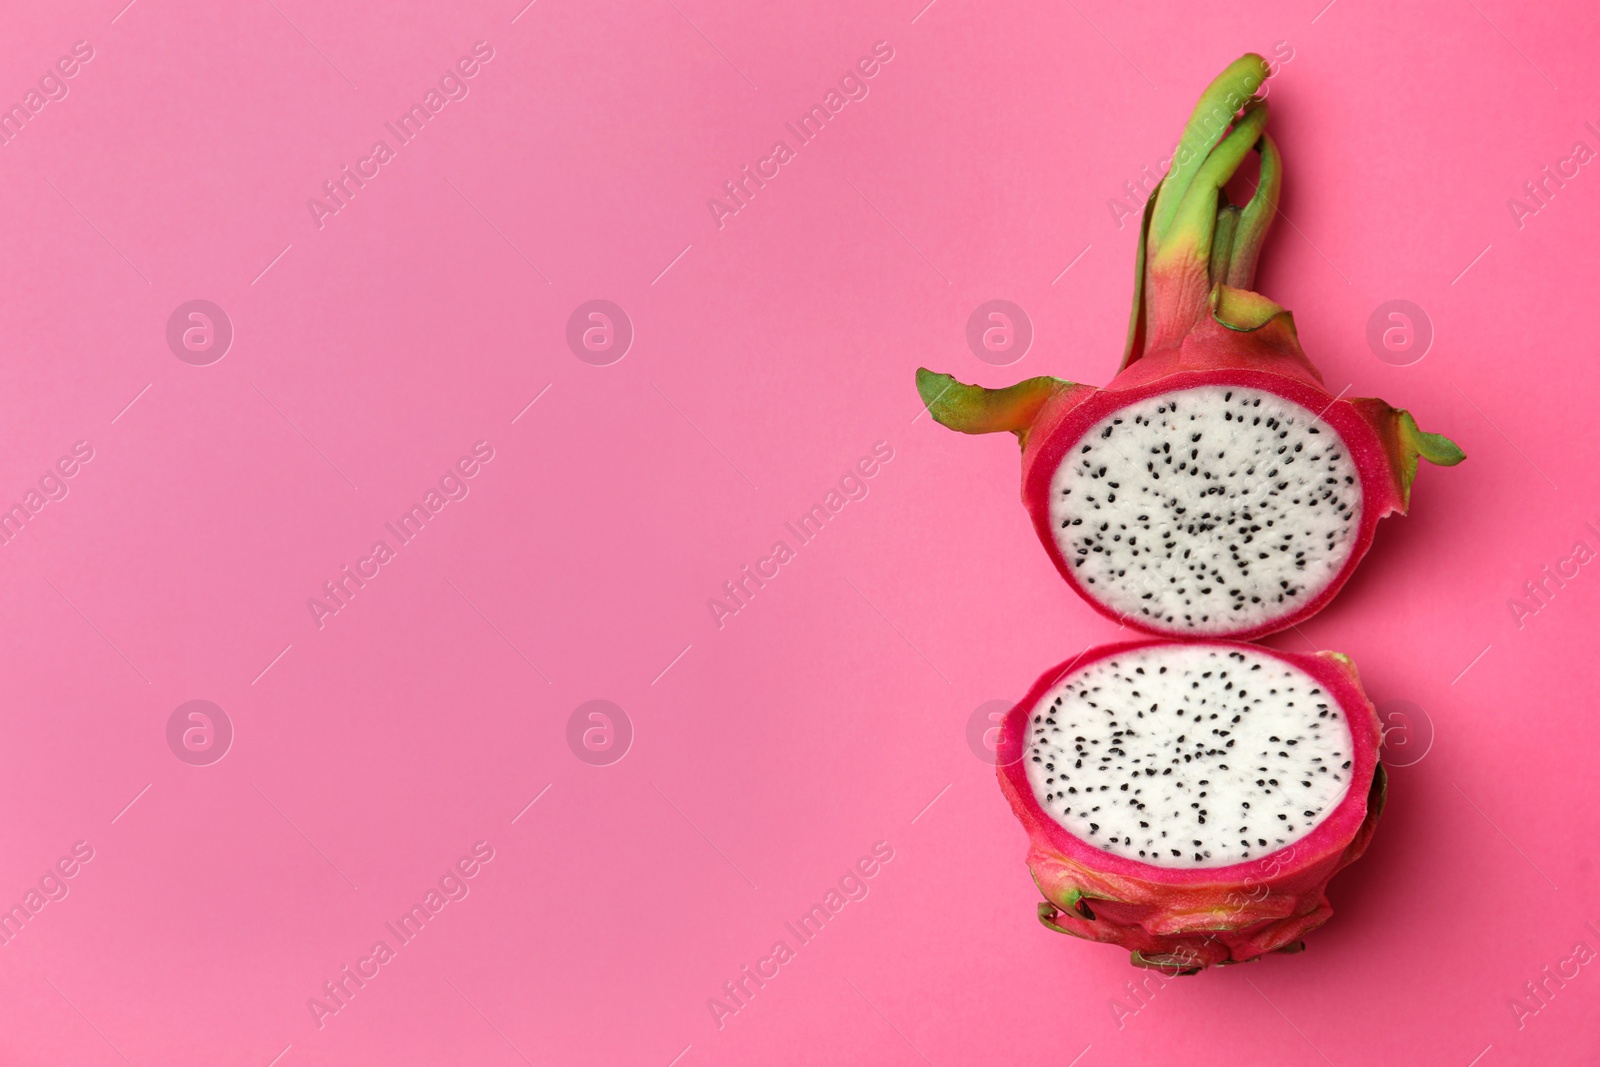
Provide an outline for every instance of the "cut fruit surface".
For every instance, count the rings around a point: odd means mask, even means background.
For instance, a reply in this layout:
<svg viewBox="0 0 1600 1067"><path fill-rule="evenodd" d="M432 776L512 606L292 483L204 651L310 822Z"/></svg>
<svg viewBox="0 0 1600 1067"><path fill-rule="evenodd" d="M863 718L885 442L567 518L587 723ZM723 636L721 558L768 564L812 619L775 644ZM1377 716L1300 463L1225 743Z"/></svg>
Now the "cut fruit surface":
<svg viewBox="0 0 1600 1067"><path fill-rule="evenodd" d="M1352 763L1350 730L1336 704L1312 675L1256 648L1171 645L1138 650L1100 660L1047 691L1030 718L1024 755L1034 798L1065 830L1115 855L1175 868L1227 866L1283 849L1303 839L1347 794Z"/></svg>
<svg viewBox="0 0 1600 1067"><path fill-rule="evenodd" d="M1051 479L1049 517L1056 550L1085 594L1120 616L1133 616L1148 628L1216 635L1256 629L1305 605L1340 576L1360 540L1362 499L1358 468L1347 444L1312 411L1274 392L1214 385L1158 394L1122 407L1091 425L1078 446L1066 452Z"/></svg>
<svg viewBox="0 0 1600 1067"><path fill-rule="evenodd" d="M1030 836L1028 864L1048 906L1046 925L1077 936L1121 945L1152 966L1184 959L1183 969L1246 960L1291 946L1332 915L1324 892L1331 875L1361 855L1370 839L1382 802L1381 729L1348 660L1335 654L1297 655L1230 641L1144 642L1104 646L1046 673L1004 720L1005 734L1020 743L1021 759L998 769L1002 790Z"/></svg>

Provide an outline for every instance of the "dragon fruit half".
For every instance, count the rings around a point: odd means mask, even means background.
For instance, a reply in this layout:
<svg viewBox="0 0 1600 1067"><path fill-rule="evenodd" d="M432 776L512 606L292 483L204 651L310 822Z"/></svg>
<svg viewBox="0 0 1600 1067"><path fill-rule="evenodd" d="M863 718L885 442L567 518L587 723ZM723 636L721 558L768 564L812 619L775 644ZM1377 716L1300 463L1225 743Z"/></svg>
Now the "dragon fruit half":
<svg viewBox="0 0 1600 1067"><path fill-rule="evenodd" d="M1378 756L1382 728L1349 660L1335 653L1289 654L1235 641L1143 641L1100 647L1046 673L1002 721L1002 737L1015 758L998 761L1001 788L1031 838L1027 862L1043 896L1038 917L1054 930L1131 949L1133 964L1181 973L1303 948L1302 936L1331 917L1325 890L1331 877L1365 851L1385 799L1385 775Z"/></svg>
<svg viewBox="0 0 1600 1067"><path fill-rule="evenodd" d="M1264 131L1268 104L1252 95L1269 73L1261 57L1248 54L1231 65L1203 94L1174 154L1171 169L1145 207L1137 260L1132 318L1121 370L1104 389L1041 376L1001 389L987 389L919 368L918 390L935 420L964 433L1013 432L1022 443L1023 498L1039 535L1065 580L1104 614L1150 633L1249 639L1288 627L1318 611L1347 580L1372 542L1378 519L1406 508L1419 457L1448 467L1465 456L1447 437L1421 432L1410 414L1376 399L1342 399L1331 394L1300 347L1291 313L1251 289L1262 243L1277 210L1283 170L1278 150ZM1261 155L1257 188L1243 207L1230 204L1223 188L1252 149Z"/></svg>

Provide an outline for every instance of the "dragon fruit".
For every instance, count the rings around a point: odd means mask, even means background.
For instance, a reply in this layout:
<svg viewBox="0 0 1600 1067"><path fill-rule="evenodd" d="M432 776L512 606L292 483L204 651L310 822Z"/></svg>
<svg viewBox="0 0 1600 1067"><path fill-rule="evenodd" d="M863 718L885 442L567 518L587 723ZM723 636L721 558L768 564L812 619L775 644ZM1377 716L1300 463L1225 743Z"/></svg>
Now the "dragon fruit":
<svg viewBox="0 0 1600 1067"><path fill-rule="evenodd" d="M1050 929L1131 949L1133 964L1179 974L1304 948L1302 938L1332 915L1325 891L1331 876L1364 853L1386 796L1379 721L1348 658L1335 653L1291 654L1233 641L1144 640L1096 648L1046 673L1004 718L1001 731L1022 757L997 764L1001 788L1030 837L1027 862L1043 897L1038 917Z"/></svg>
<svg viewBox="0 0 1600 1067"><path fill-rule="evenodd" d="M1022 444L1022 495L1038 534L1064 579L1103 614L1148 633L1252 639L1287 627L1319 611L1346 581L1370 546L1380 517L1406 510L1419 458L1449 467L1465 457L1449 438L1420 431L1411 415L1380 400L1334 397L1300 347L1291 313L1251 289L1263 240L1276 214L1283 173L1279 151L1265 131L1267 102L1252 95L1269 73L1261 57L1248 54L1231 65L1204 93L1180 141L1170 170L1145 206L1137 257L1132 317L1121 370L1104 389L1040 376L1003 389L986 389L920 368L916 379L924 404L937 422L964 433L1013 432ZM1223 188L1253 149L1261 156L1257 186L1243 207L1231 204Z"/></svg>

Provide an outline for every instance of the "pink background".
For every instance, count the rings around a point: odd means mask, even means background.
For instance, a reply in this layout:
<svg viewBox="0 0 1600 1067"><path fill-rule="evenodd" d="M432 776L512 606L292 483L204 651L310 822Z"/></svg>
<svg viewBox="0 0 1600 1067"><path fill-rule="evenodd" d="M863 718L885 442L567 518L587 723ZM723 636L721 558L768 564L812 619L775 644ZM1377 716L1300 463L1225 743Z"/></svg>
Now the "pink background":
<svg viewBox="0 0 1600 1067"><path fill-rule="evenodd" d="M1079 1064L1590 1064L1600 1057L1600 967L1592 963L1519 1021L1510 1002L1583 943L1600 951L1593 665L1600 569L1593 563L1520 620L1508 602L1583 541L1600 550L1593 315L1600 178L1588 165L1519 229L1506 202L1600 123L1599 19L1587 4L1466 3L976 4L966 0L760 5L674 0L410 5L72 0L8 8L0 41L0 101L18 101L80 39L95 55L0 153L1 505L17 503L78 440L95 455L0 553L5 740L0 753L0 903L18 902L80 840L95 854L0 952L0 1062L8 1064ZM1421 472L1411 518L1388 520L1366 565L1332 608L1276 645L1349 652L1376 702L1411 701L1434 728L1424 759L1392 771L1391 805L1368 857L1333 883L1334 918L1304 953L1170 983L1138 1007L1125 954L1053 935L1036 923L1022 835L965 732L974 708L1020 694L1044 668L1118 633L1057 580L1017 501L1017 450L1008 440L958 438L920 416L911 374L919 363L994 385L1041 372L1102 383L1121 354L1136 231L1116 226L1106 201L1165 155L1203 84L1242 50L1291 49L1270 89L1288 189L1260 287L1289 308L1331 387L1401 403L1466 447L1465 466ZM880 39L895 56L822 134L719 231L706 204ZM306 605L479 440L495 450L469 488L320 629ZM480 39L494 59L322 229L305 204ZM706 605L880 440L894 450L869 487L719 630ZM495 850L469 886L322 1026L308 1004L479 840ZM894 858L721 1029L706 1003L771 945L879 840ZM992 297L1019 303L1037 330L1032 351L1010 368L980 363L963 340L967 315ZM1421 362L1393 367L1367 348L1368 315L1395 297L1425 308L1437 337ZM566 347L568 315L596 297L625 308L637 335L622 361L594 367ZM168 315L196 297L220 304L237 332L225 359L192 367L167 348ZM616 702L636 733L624 760L592 767L568 749L567 719L591 698ZM167 746L168 717L193 698L220 705L236 733L225 759L194 767Z"/></svg>

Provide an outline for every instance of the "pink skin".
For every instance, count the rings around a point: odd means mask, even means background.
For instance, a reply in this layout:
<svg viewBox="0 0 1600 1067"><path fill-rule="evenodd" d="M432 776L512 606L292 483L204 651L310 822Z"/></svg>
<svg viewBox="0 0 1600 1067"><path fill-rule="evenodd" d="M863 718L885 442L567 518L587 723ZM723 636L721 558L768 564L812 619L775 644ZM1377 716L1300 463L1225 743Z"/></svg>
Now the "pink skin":
<svg viewBox="0 0 1600 1067"><path fill-rule="evenodd" d="M1082 597L1107 617L1150 633L1198 636L1180 628L1163 628L1142 618L1120 615L1080 583L1056 542L1050 515L1051 481L1062 459L1098 421L1118 409L1156 395L1208 384L1259 389L1287 398L1316 413L1343 440L1358 469L1362 492L1362 510L1356 543L1339 574L1290 613L1245 629L1226 633L1229 638L1249 640L1285 629L1315 614L1335 596L1370 548L1379 519L1406 507L1406 494L1397 469L1397 457L1381 429L1393 411L1380 401L1333 399L1293 338L1292 327L1275 323L1248 335L1221 326L1208 316L1174 348L1146 353L1121 371L1105 389L1077 384L1059 393L1041 410L1026 439L1023 455L1023 498L1037 532L1061 575ZM1241 358L1241 349L1248 349L1248 362Z"/></svg>
<svg viewBox="0 0 1600 1067"><path fill-rule="evenodd" d="M1111 854L1068 832L1040 806L1027 779L1026 757L997 768L1001 789L1030 837L1027 863L1046 902L1040 905L1040 919L1053 929L1132 950L1135 964L1188 971L1214 964L1242 962L1273 951L1298 951L1300 938L1332 916L1325 892L1332 875L1361 856L1370 841L1383 800L1383 774L1377 757L1383 731L1349 661L1333 653L1293 654L1231 641L1201 641L1192 643L1268 654L1312 676L1343 709L1353 740L1351 779L1346 797L1310 834L1282 850L1249 862L1214 868L1166 868ZM1047 692L1067 675L1107 657L1172 642L1145 640L1102 646L1045 673L1004 719L1003 734L1019 743L1027 736L1028 718Z"/></svg>

